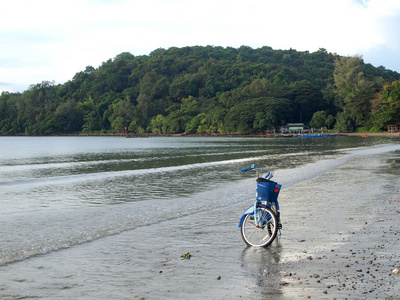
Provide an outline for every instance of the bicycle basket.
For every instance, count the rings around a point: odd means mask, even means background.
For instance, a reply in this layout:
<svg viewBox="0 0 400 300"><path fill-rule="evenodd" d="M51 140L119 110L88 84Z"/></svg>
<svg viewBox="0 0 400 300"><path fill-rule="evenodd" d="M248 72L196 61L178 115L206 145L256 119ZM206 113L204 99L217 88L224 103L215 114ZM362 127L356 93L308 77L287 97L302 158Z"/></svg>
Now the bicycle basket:
<svg viewBox="0 0 400 300"><path fill-rule="evenodd" d="M281 188L281 185L276 183L277 182L270 181L266 181L262 180L264 181L257 182L257 190L256 199L258 200L272 202L276 202Z"/></svg>

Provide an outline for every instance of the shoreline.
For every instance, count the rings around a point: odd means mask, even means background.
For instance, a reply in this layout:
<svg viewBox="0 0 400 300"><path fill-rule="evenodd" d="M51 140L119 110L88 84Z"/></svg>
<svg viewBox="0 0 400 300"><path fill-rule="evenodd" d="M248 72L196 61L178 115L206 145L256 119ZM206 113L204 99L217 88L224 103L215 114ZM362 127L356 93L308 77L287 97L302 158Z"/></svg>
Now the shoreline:
<svg viewBox="0 0 400 300"><path fill-rule="evenodd" d="M399 138L400 137L400 133L398 132L392 132L394 133L387 132L383 132L381 133L347 133L348 136L358 136L375 137L390 137L395 138L395 137Z"/></svg>
<svg viewBox="0 0 400 300"><path fill-rule="evenodd" d="M194 134L188 133L166 134L156 134L152 133L138 134L127 133L129 134L121 133L78 133L74 134L60 134L38 135L8 135L0 134L0 137L70 137L80 137L93 136L97 137L106 136L110 136L132 138L162 137L274 137L274 134L230 134L228 133L224 134L218 133L208 134ZM381 137L400 138L400 132L391 132L369 133L351 132L353 133L341 133L341 136L349 136L372 137Z"/></svg>

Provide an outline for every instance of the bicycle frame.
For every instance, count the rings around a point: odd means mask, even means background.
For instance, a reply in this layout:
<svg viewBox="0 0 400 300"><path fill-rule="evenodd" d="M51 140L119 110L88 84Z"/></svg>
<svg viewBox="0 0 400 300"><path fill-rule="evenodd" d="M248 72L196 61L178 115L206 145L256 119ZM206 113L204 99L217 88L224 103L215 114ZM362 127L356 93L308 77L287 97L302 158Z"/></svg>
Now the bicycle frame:
<svg viewBox="0 0 400 300"><path fill-rule="evenodd" d="M239 222L239 228L241 227L244 219L247 215L254 215L255 217L255 222L256 226L258 226L262 225L262 217L259 217L259 213L257 207L268 208L269 208L275 211L274 206L272 202L266 202L266 204L262 204L261 201L256 200L254 204L255 205L250 206L243 214ZM276 201L277 207L276 209L279 211L279 203L277 202ZM254 214L255 210L258 213Z"/></svg>

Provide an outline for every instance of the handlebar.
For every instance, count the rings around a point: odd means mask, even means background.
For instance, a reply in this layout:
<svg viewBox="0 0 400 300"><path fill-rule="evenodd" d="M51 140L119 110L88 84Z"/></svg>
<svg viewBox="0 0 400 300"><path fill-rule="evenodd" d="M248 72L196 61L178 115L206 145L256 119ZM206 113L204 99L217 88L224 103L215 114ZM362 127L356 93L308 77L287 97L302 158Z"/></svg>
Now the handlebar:
<svg viewBox="0 0 400 300"><path fill-rule="evenodd" d="M249 167L241 169L241 173L242 171L243 173L248 171L251 170L255 169L259 170L257 169L262 169L262 168L261 166L257 166L254 164Z"/></svg>
<svg viewBox="0 0 400 300"><path fill-rule="evenodd" d="M253 169L250 167L247 168L245 168L241 169L241 173L242 171L243 173L248 171Z"/></svg>
<svg viewBox="0 0 400 300"><path fill-rule="evenodd" d="M263 167L259 166L257 166L254 164L249 167L241 169L241 173L242 171L243 173L251 170L256 169L257 173L257 177L260 177L259 172L260 169L261 171L261 177L263 174ZM272 179L274 173L272 170L266 174L265 178L268 179Z"/></svg>

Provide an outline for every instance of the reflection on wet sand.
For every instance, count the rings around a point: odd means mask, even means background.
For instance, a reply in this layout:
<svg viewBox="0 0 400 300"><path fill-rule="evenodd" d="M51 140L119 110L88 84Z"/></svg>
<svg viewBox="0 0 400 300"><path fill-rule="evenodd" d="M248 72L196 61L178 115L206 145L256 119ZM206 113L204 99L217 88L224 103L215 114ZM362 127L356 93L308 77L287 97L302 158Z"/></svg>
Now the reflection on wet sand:
<svg viewBox="0 0 400 300"><path fill-rule="evenodd" d="M263 296L279 295L282 294L281 286L282 276L279 269L279 263L281 260L281 253L282 247L279 241L279 236L270 247L265 248L245 247L242 253L242 266L248 275L248 280L252 281L254 285L253 289L255 293L259 293Z"/></svg>

